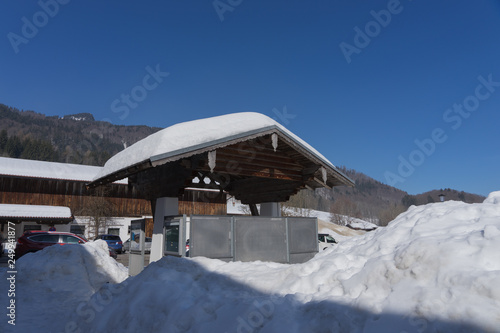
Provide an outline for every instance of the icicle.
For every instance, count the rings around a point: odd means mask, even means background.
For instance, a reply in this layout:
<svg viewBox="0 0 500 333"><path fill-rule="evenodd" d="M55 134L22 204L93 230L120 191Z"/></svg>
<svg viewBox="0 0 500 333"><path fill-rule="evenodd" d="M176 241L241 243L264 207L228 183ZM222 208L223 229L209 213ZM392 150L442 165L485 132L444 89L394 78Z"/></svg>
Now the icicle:
<svg viewBox="0 0 500 333"><path fill-rule="evenodd" d="M327 182L327 170L323 167L321 167L321 170L323 181L326 185Z"/></svg>
<svg viewBox="0 0 500 333"><path fill-rule="evenodd" d="M271 137L272 141L272 145L274 149L275 153L276 152L278 145L278 135L275 133L273 133Z"/></svg>
<svg viewBox="0 0 500 333"><path fill-rule="evenodd" d="M214 172L213 171L216 165L216 152L215 150L213 151L208 152L208 165L210 168L210 172Z"/></svg>

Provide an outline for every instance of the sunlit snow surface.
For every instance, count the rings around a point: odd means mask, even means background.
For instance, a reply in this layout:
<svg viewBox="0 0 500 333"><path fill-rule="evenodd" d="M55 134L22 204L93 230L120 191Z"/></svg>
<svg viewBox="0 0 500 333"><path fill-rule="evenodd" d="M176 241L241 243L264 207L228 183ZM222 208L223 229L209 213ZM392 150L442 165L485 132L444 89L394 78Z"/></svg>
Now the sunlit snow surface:
<svg viewBox="0 0 500 333"><path fill-rule="evenodd" d="M43 332L252 332L499 332L500 321L500 192L494 192L481 204L468 204L452 201L412 207L384 228L342 241L339 245L320 253L307 263L291 265L262 262L225 262L203 258L184 259L166 258L148 266L139 276L126 279L123 268L116 264L99 244L69 247L54 247L18 260L17 287L19 294L17 299L18 313L16 329ZM2 331L10 328L4 318L0 327ZM2 292L2 305L7 304L6 293ZM6 281L2 281L0 288L7 289Z"/></svg>

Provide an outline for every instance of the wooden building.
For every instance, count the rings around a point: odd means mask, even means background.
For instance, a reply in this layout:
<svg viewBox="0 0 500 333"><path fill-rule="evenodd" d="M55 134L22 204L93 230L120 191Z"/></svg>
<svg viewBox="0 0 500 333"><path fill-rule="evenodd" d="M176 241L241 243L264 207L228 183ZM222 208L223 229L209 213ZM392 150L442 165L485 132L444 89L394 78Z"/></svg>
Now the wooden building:
<svg viewBox="0 0 500 333"><path fill-rule="evenodd" d="M113 217L134 217L151 216L151 202L143 197L134 187L128 186L127 179L111 183L100 189L88 189L86 186L99 171L101 167L48 162L8 158L0 157L0 203L11 204L65 206L70 208L74 216L85 215L87 207L91 206L96 197L101 197L112 205ZM226 196L218 192L205 192L189 189L179 196L181 214L213 214L222 215L226 214Z"/></svg>
<svg viewBox="0 0 500 333"><path fill-rule="evenodd" d="M98 189L90 189L86 186L102 168L100 167L0 157L0 204L55 206L69 207L75 219L69 226L60 225L57 230L66 231L71 231L89 236L88 231L82 223L96 205L103 202L107 205L110 217L116 221L105 232L117 232L125 241L128 236L128 223L135 218L152 217L151 201L145 198L133 187L128 185L127 179L114 182ZM179 196L180 210L181 214L226 215L226 194L219 191L202 191L194 189L187 189ZM5 234L7 220L19 224L15 234L19 236L24 230L33 229L48 229L51 224L68 224L70 220L59 221L47 219L40 220L12 218L0 220L0 233Z"/></svg>

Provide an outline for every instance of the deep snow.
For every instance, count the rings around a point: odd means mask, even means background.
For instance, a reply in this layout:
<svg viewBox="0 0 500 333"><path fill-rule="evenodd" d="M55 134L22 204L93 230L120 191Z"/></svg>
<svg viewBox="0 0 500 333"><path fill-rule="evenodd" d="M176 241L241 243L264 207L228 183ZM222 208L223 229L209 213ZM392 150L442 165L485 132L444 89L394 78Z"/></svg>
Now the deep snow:
<svg viewBox="0 0 500 333"><path fill-rule="evenodd" d="M50 332L226 332L499 332L500 323L500 192L493 192L482 204L468 204L452 201L411 207L384 228L342 241L339 245L322 252L306 263L291 265L262 262L225 262L203 258L184 259L167 257L150 265L139 275L126 279L125 270L110 259L102 244L67 247L53 247L19 260L17 285L19 314L16 328L26 331ZM0 328L10 328L4 319ZM6 291L7 284L2 280L0 287ZM2 292L2 305L6 303L5 292ZM43 330L36 329L41 323Z"/></svg>

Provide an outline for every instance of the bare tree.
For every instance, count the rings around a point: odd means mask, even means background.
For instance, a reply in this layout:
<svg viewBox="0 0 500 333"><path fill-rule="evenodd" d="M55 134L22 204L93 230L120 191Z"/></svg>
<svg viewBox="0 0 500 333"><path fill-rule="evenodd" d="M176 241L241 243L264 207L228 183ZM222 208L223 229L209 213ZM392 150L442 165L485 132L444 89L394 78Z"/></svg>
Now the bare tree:
<svg viewBox="0 0 500 333"><path fill-rule="evenodd" d="M360 218L361 216L359 209L356 203L347 198L342 197L334 201L335 202L331 205L330 212L330 218L331 222L339 225L344 226L354 221L354 218Z"/></svg>
<svg viewBox="0 0 500 333"><path fill-rule="evenodd" d="M102 186L92 190L92 194L86 198L84 205L78 215L87 216L88 220L87 238L91 239L102 233L106 233L107 228L114 225L111 218L114 213L114 209L112 203L107 199L106 195L109 190L106 186Z"/></svg>
<svg viewBox="0 0 500 333"><path fill-rule="evenodd" d="M379 213L379 225L382 226L386 226L400 214L405 211L407 210L407 208L401 204L399 205L394 205L389 207L385 209Z"/></svg>

